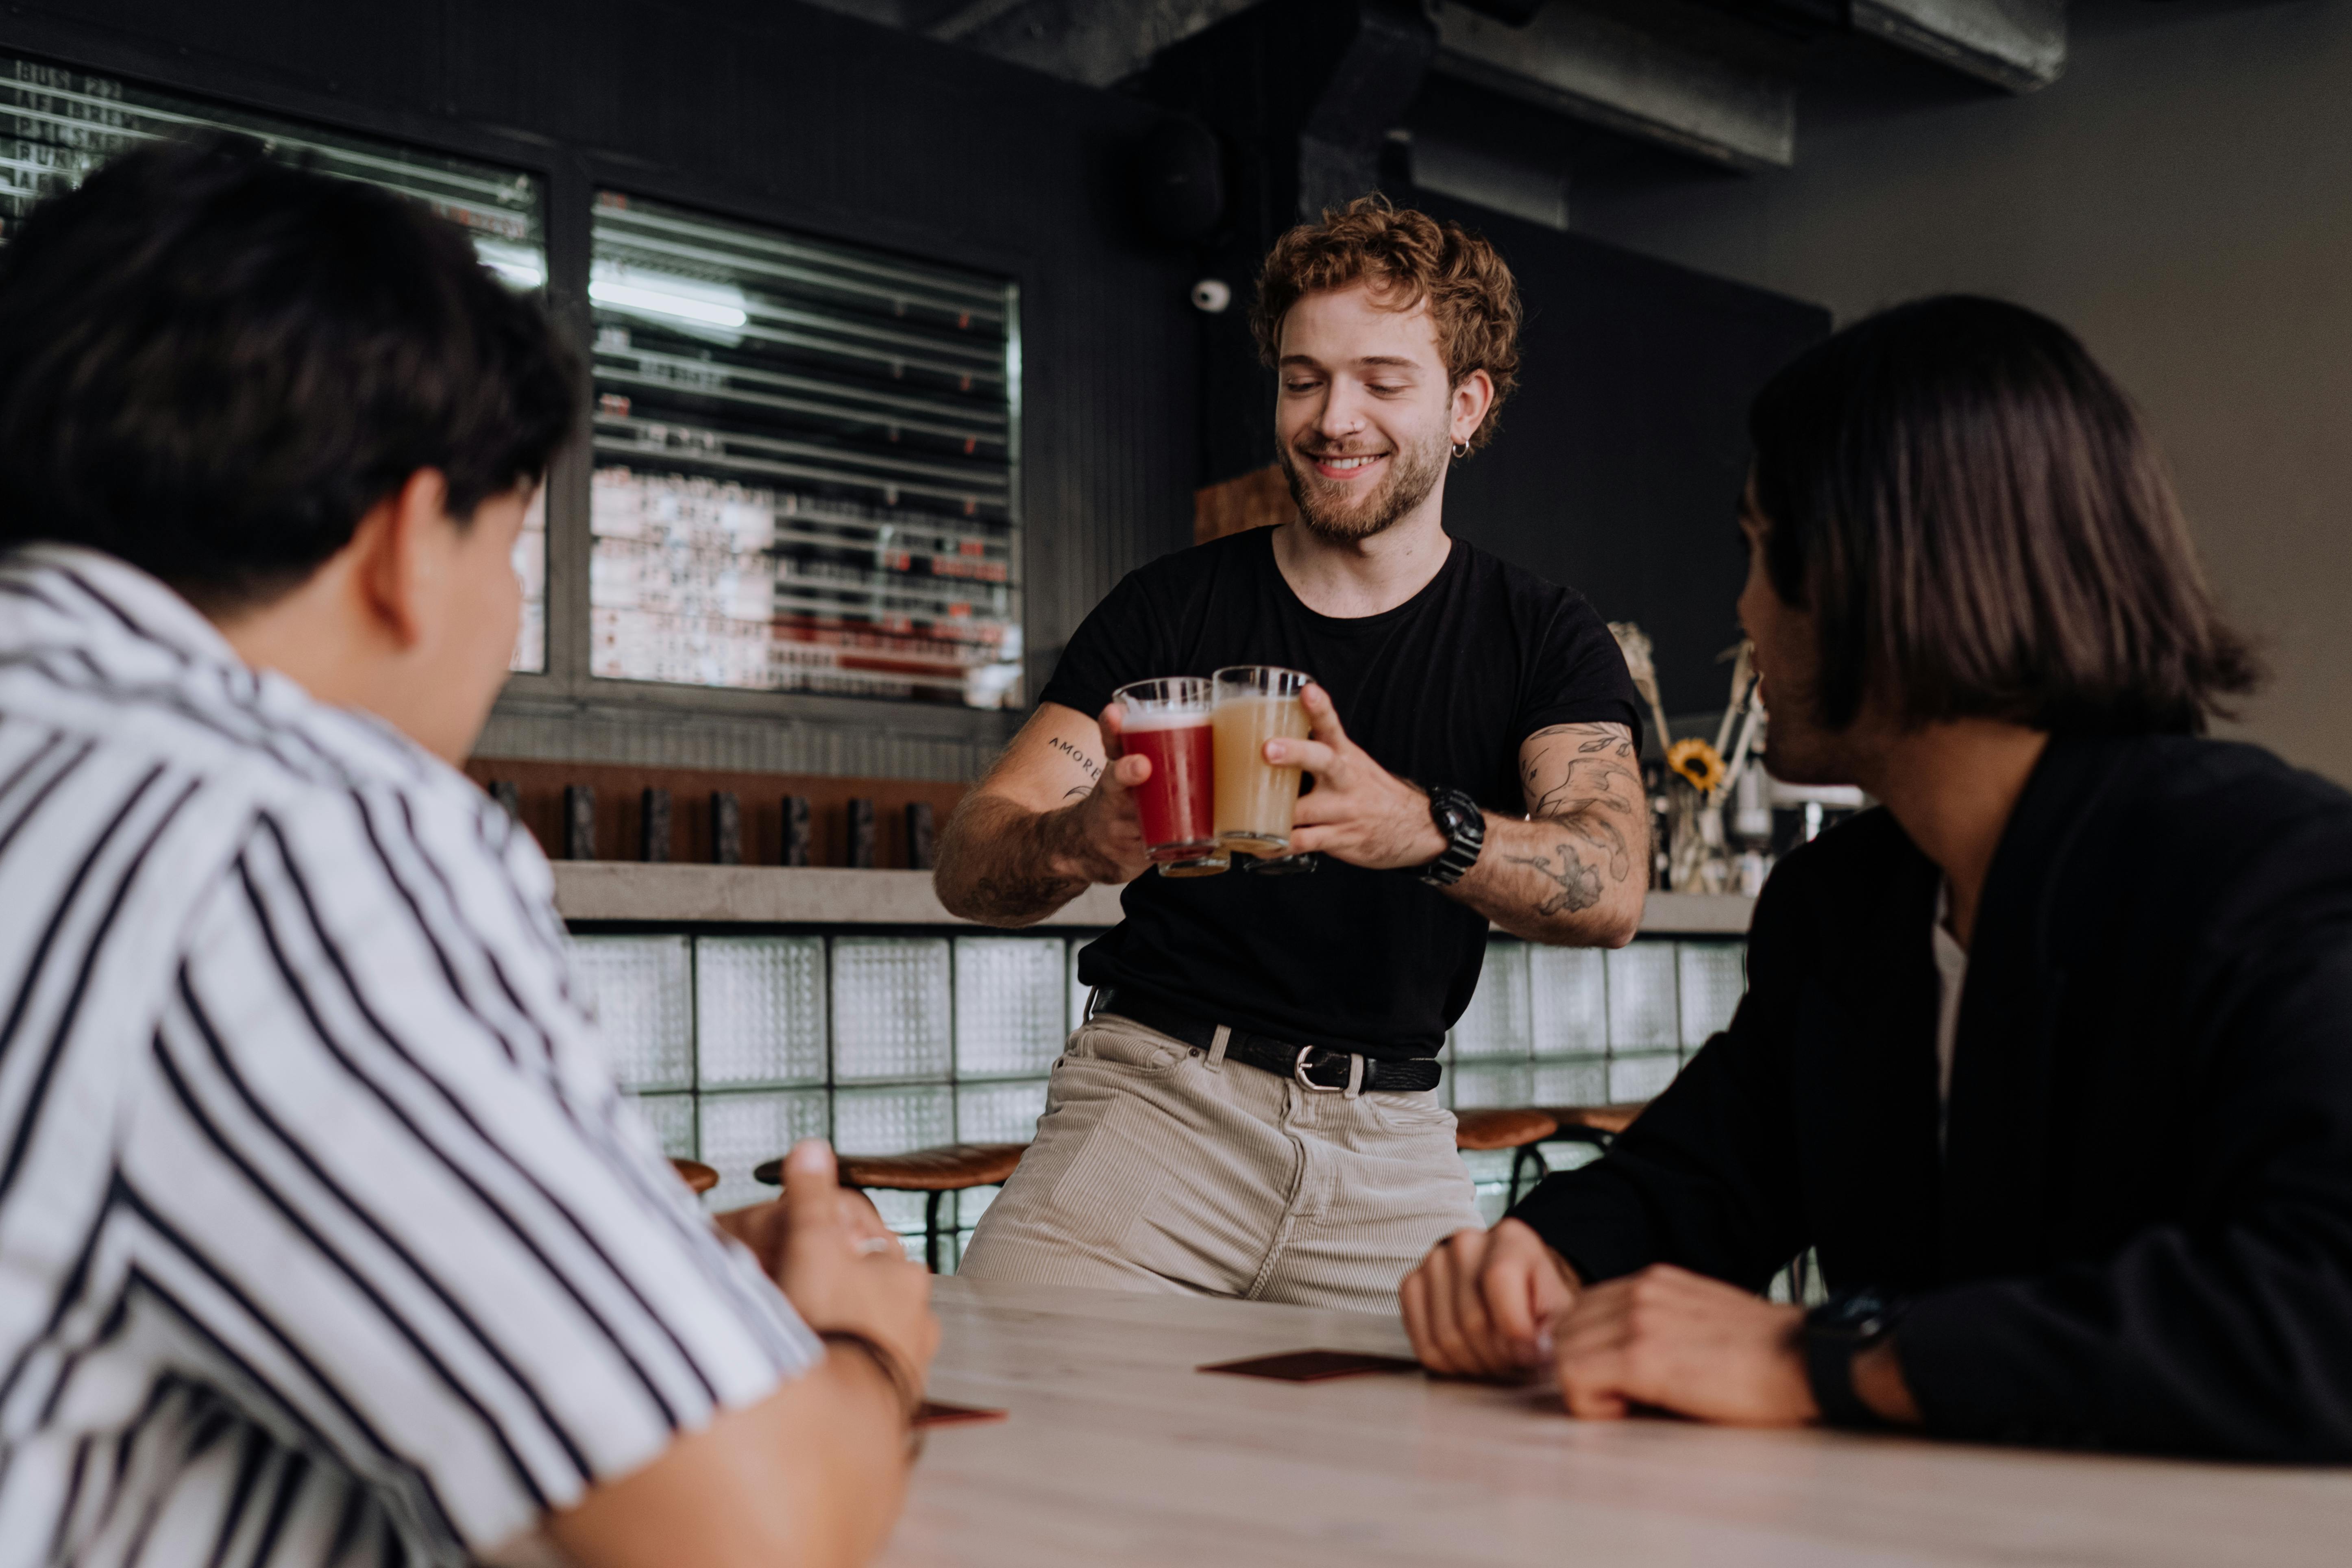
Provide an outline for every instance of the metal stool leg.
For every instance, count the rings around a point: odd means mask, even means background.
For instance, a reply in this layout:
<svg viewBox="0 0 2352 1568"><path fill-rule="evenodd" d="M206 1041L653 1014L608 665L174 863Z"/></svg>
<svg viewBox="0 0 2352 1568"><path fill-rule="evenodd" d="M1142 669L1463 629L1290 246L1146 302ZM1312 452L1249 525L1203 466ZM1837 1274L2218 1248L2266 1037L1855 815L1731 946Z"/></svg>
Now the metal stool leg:
<svg viewBox="0 0 2352 1568"><path fill-rule="evenodd" d="M1515 1151L1507 1191L1507 1205L1515 1206L1521 1194L1522 1171L1527 1164L1531 1163L1535 1166L1534 1183L1528 1184L1530 1191L1533 1184L1538 1184L1549 1173L1548 1165L1536 1144L1519 1145Z"/></svg>

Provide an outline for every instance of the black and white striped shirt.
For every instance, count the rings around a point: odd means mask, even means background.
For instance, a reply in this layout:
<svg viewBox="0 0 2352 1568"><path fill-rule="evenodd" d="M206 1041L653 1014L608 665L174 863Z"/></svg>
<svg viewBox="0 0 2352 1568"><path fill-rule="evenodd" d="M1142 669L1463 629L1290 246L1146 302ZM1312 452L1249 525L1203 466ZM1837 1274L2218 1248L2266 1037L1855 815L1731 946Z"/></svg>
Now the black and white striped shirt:
<svg viewBox="0 0 2352 1568"><path fill-rule="evenodd" d="M747 1254L717 1236L612 1084L572 989L544 858L469 782L376 721L315 702L289 680L247 671L208 622L154 580L100 554L44 545L0 557L0 1565L460 1563L528 1536L543 1513L643 1463L719 1408L757 1401L820 1349Z"/></svg>

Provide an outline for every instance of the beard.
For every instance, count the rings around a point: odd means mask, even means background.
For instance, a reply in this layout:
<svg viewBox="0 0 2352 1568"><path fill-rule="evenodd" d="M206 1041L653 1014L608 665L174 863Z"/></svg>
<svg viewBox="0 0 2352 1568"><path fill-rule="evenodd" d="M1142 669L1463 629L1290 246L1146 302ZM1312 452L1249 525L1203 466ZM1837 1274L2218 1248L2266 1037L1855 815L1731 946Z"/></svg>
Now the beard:
<svg viewBox="0 0 2352 1568"><path fill-rule="evenodd" d="M1381 533L1422 505L1444 475L1450 445L1440 439L1413 447L1398 447L1388 477L1376 489L1351 506L1340 505L1331 494L1332 488L1312 472L1308 458L1287 445L1279 449L1280 460L1302 523L1320 537L1337 542L1355 542Z"/></svg>

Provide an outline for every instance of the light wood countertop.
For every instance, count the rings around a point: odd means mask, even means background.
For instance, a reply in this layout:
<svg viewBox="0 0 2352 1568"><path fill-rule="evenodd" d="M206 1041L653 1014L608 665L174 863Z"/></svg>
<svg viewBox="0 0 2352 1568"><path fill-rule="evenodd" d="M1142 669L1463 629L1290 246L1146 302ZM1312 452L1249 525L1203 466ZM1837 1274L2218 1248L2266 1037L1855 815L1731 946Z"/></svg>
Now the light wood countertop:
<svg viewBox="0 0 2352 1568"><path fill-rule="evenodd" d="M928 925L952 926L970 924L948 912L932 891L930 874L925 871L641 863L618 861L561 861L553 863L557 907L566 920L607 921ZM1650 893L1642 929L1646 934L1741 934L1747 930L1754 900L1738 897ZM1040 924L1049 927L1108 928L1121 919L1118 888L1097 885Z"/></svg>
<svg viewBox="0 0 2352 1568"><path fill-rule="evenodd" d="M893 1568L1374 1568L1504 1564L1832 1568L1867 1564L2110 1564L2119 1568L2251 1562L2273 1568L2341 1563L2352 1506L2352 1472L2210 1465L2005 1449L1819 1432L1741 1432L1660 1419L1588 1424L1569 1419L1550 1394L1391 1373L1301 1385L1194 1372L1199 1363L1311 1346L1406 1353L1402 1328L1390 1317L945 1279L935 1290L945 1337L930 1383L936 1398L1010 1409L1008 1422L934 1429L917 1471L905 1516L880 1561Z"/></svg>

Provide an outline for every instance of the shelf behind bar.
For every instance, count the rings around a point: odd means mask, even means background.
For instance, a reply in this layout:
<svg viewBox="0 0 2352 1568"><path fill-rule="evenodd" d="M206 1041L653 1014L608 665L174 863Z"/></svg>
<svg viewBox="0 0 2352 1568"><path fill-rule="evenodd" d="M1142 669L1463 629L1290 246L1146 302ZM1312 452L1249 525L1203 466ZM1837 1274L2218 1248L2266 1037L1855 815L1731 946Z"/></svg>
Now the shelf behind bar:
<svg viewBox="0 0 2352 1568"><path fill-rule="evenodd" d="M553 863L558 911L569 921L939 926L969 925L939 903L928 871L586 861ZM1648 897L1642 930L1644 935L1739 935L1745 933L1755 900L1733 895L1652 893ZM1118 889L1097 885L1041 923L1048 927L1107 928L1121 919Z"/></svg>

